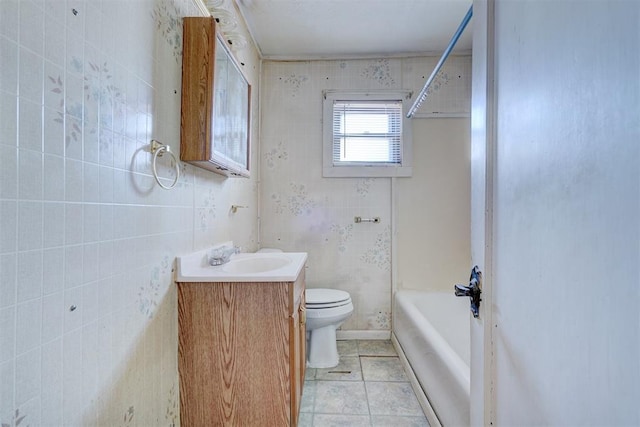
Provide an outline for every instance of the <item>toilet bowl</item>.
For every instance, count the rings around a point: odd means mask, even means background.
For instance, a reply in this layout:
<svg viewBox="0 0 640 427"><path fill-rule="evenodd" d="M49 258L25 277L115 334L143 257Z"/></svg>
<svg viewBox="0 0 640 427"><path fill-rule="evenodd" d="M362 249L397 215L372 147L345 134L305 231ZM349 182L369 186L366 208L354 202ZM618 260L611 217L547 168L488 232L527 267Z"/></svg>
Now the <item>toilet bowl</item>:
<svg viewBox="0 0 640 427"><path fill-rule="evenodd" d="M311 368L331 368L337 366L339 362L339 356L337 350L336 331L353 312L354 308L349 293L340 290L321 288L313 288L305 291L306 304L307 360L307 366ZM283 252L278 248L261 248L257 253L264 253Z"/></svg>
<svg viewBox="0 0 640 427"><path fill-rule="evenodd" d="M328 368L335 367L339 362L339 356L337 350L336 331L353 312L353 305L349 293L341 290L319 288L306 290L306 325L308 338L307 353L307 366L311 368Z"/></svg>

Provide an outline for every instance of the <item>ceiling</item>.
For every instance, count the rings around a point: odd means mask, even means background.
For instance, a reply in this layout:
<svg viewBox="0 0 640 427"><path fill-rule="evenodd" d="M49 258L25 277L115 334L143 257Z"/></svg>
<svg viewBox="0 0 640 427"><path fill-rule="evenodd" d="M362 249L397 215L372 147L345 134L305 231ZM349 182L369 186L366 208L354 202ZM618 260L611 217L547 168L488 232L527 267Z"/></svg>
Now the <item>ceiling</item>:
<svg viewBox="0 0 640 427"><path fill-rule="evenodd" d="M441 54L448 44L471 4L472 0L235 0L264 59L308 59L395 56L419 54ZM454 52L470 52L472 19L458 42Z"/></svg>

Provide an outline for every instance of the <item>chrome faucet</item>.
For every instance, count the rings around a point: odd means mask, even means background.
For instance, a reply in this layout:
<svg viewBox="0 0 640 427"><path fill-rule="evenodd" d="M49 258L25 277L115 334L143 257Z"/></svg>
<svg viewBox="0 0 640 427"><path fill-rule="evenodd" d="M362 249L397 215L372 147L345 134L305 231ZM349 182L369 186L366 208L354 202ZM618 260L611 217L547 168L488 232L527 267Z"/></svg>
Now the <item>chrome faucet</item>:
<svg viewBox="0 0 640 427"><path fill-rule="evenodd" d="M237 254L241 252L241 248L237 246L229 247L225 247L227 246L212 251L209 257L209 264L212 266L217 266L225 264L230 261L231 255Z"/></svg>

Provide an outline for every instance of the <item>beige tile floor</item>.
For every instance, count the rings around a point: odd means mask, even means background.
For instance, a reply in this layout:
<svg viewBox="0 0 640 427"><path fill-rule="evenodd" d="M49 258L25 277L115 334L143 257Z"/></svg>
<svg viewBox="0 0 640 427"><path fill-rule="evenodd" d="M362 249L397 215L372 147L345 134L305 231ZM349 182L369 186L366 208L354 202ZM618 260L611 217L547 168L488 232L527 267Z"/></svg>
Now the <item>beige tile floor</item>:
<svg viewBox="0 0 640 427"><path fill-rule="evenodd" d="M429 425L413 391L396 352L390 341L338 341L338 349L340 356L340 363L337 367L329 369L307 369L302 399L299 423L300 427L329 427L340 426L357 427L361 426L390 427L421 427Z"/></svg>

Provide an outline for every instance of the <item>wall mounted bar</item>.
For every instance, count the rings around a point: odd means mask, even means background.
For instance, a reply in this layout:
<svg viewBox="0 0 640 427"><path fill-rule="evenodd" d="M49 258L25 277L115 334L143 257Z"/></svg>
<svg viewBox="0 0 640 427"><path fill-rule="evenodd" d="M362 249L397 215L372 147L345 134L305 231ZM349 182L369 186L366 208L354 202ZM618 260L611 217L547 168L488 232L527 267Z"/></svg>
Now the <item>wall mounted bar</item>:
<svg viewBox="0 0 640 427"><path fill-rule="evenodd" d="M355 216L357 217L354 217L354 222L357 223L371 222L374 223L380 223L380 217L368 218L363 218L359 216Z"/></svg>
<svg viewBox="0 0 640 427"><path fill-rule="evenodd" d="M471 5L468 11L444 52L427 81L414 102L406 116L408 118L412 118L422 103L427 98L428 92L427 94L428 89L456 44L458 40L472 16L472 7Z"/></svg>

